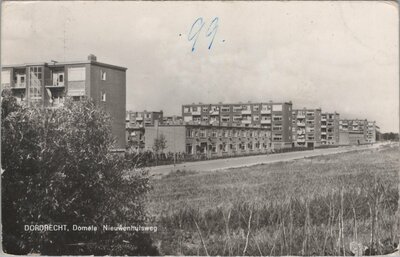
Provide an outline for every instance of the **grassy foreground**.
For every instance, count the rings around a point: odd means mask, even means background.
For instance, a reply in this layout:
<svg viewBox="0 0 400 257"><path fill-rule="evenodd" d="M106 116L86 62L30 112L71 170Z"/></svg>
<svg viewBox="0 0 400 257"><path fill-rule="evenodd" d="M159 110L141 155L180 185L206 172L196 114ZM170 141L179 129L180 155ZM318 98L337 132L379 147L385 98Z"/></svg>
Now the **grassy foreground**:
<svg viewBox="0 0 400 257"><path fill-rule="evenodd" d="M159 179L152 180L153 189L149 196L148 212L154 217L153 224L158 225L158 232L153 235L161 254L167 255L350 255L357 252L364 255L389 253L398 243L399 228L397 211L399 196L398 188L399 146L385 146L378 149L311 158L289 162L261 165L251 167L230 169L225 171L196 173L188 171L177 172Z"/></svg>

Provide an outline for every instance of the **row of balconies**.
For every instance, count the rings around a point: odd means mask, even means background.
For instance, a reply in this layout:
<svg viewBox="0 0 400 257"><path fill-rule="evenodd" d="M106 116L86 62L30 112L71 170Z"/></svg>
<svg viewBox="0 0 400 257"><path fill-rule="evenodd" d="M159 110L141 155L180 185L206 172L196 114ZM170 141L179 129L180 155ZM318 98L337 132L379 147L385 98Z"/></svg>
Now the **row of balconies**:
<svg viewBox="0 0 400 257"><path fill-rule="evenodd" d="M267 110L255 111L252 112L251 110L242 110L237 112L241 112L239 113L246 115L250 115L254 112L258 113L259 111L262 114L271 114L271 110ZM222 111L216 110L212 110L208 112L211 115L219 115L221 111L221 113L228 113L231 111ZM200 111L192 111L191 114L197 116L202 115L202 112ZM235 112L234 110L233 112Z"/></svg>

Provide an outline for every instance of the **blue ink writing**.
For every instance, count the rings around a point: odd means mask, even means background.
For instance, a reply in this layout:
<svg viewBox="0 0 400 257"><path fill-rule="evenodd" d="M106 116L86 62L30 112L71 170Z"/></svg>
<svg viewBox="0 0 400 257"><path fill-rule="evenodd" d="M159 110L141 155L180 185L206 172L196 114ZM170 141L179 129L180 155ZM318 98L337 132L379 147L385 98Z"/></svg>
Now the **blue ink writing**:
<svg viewBox="0 0 400 257"><path fill-rule="evenodd" d="M189 41L193 41L191 51L194 52L195 48L199 35L205 24L202 17L200 17L193 23L189 33L188 35L188 39ZM212 21L208 28L206 33L206 37L211 37L211 41L208 47L209 51L210 50L212 46L217 32L218 26L218 21L219 21L218 17L215 17Z"/></svg>

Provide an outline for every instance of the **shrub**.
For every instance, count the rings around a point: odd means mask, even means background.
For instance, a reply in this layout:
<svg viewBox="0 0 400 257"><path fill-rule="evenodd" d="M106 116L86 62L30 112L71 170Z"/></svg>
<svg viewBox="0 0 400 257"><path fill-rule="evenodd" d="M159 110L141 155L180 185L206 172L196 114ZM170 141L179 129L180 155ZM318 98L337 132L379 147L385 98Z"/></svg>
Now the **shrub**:
<svg viewBox="0 0 400 257"><path fill-rule="evenodd" d="M122 225L142 225L148 220L145 214L143 196L150 188L146 171L127 172L130 167L126 166L122 157L111 153L114 142L111 132L110 119L104 111L97 108L91 100L77 102L69 101L61 108L54 109L21 107L17 105L10 94L5 93L2 102L2 117L1 158L3 171L2 176L2 202L3 248L5 252L13 254L39 253L47 255L89 254L100 255L157 255L157 249L151 245L150 235L142 232L111 232L102 230L103 225L117 226ZM24 226L33 224L65 224L71 231L53 232L24 231ZM76 232L71 229L73 224L86 226L93 225L98 227L97 232Z"/></svg>

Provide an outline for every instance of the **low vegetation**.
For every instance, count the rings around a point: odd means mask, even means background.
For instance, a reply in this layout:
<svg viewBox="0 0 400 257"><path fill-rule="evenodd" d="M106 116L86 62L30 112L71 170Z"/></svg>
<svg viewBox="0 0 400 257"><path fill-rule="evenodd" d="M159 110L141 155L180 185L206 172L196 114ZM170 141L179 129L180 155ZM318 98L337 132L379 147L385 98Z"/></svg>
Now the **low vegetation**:
<svg viewBox="0 0 400 257"><path fill-rule="evenodd" d="M170 255L352 255L357 254L372 255L390 253L398 244L399 227L396 213L399 199L398 182L398 146L387 146L378 149L311 158L296 161L232 169L226 171L197 173L180 171L152 181L153 189L149 196L148 212L152 214L159 231L153 235L161 254Z"/></svg>

